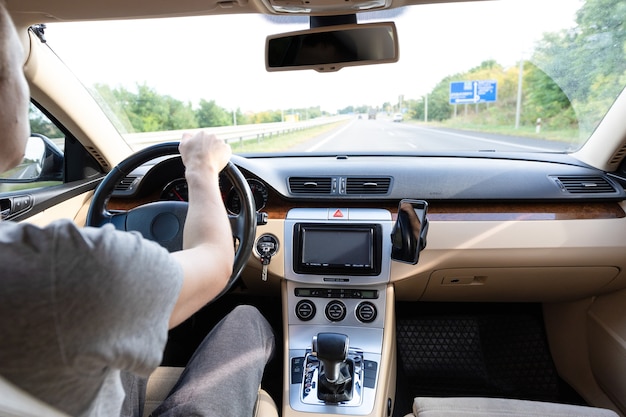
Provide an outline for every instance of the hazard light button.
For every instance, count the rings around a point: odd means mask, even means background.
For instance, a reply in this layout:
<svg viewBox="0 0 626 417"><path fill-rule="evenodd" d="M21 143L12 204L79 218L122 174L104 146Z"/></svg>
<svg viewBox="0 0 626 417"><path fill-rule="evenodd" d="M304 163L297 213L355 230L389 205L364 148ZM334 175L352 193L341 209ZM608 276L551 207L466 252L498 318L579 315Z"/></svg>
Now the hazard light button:
<svg viewBox="0 0 626 417"><path fill-rule="evenodd" d="M349 220L349 209L345 208L331 208L329 209L328 210L328 219L331 220Z"/></svg>

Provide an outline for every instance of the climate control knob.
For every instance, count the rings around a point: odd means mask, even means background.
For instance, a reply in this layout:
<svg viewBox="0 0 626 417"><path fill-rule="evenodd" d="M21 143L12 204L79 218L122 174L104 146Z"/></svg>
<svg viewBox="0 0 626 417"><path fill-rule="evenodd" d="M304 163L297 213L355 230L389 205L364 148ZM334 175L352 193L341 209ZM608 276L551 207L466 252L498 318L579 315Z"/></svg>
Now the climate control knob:
<svg viewBox="0 0 626 417"><path fill-rule="evenodd" d="M308 321L314 318L316 312L316 308L313 302L309 300L302 300L297 303L295 309L295 313L298 318L303 321Z"/></svg>
<svg viewBox="0 0 626 417"><path fill-rule="evenodd" d="M336 322L343 320L345 318L347 309L343 302L335 300L328 303L325 309L325 314L327 319L331 321Z"/></svg>
<svg viewBox="0 0 626 417"><path fill-rule="evenodd" d="M377 314L377 310L374 304L370 302L361 302L356 309L356 316L358 320L364 323L369 323L373 322L376 318Z"/></svg>

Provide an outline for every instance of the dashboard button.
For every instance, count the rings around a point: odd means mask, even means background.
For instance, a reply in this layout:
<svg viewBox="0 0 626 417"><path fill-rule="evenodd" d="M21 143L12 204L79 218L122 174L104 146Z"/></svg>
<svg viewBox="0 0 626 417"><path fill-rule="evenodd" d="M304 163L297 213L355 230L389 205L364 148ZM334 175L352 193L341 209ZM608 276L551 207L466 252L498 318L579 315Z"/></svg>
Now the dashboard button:
<svg viewBox="0 0 626 417"><path fill-rule="evenodd" d="M325 312L327 319L331 321L336 322L343 320L345 318L347 310L345 304L340 301L335 300L328 303L326 307Z"/></svg>
<svg viewBox="0 0 626 417"><path fill-rule="evenodd" d="M316 309L314 303L309 300L302 300L298 302L295 308L295 313L298 318L303 321L307 321L311 320L316 315Z"/></svg>
<svg viewBox="0 0 626 417"><path fill-rule="evenodd" d="M370 323L375 320L377 315L377 311L375 305L369 302L362 302L357 306L356 311L356 316L358 320L364 323Z"/></svg>

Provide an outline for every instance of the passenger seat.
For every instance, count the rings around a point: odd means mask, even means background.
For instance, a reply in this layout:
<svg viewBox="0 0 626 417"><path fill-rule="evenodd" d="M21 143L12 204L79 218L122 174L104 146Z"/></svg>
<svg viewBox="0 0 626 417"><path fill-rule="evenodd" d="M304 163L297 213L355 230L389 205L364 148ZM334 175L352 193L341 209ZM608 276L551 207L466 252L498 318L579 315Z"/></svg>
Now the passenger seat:
<svg viewBox="0 0 626 417"><path fill-rule="evenodd" d="M600 408L533 401L495 398L458 397L450 398L416 397L413 404L413 416L418 417L477 417L481 416L492 417L510 417L514 416L525 417L620 417L613 411Z"/></svg>

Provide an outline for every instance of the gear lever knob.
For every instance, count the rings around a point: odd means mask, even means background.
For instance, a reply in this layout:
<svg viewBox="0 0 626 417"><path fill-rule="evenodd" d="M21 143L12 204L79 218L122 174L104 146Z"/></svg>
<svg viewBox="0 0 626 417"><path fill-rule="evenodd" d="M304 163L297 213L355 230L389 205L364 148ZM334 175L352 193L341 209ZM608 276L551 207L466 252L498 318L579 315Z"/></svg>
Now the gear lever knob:
<svg viewBox="0 0 626 417"><path fill-rule="evenodd" d="M312 352L322 363L324 367L326 379L331 383L335 383L339 379L340 371L342 363L346 360L348 355L349 339L347 335L336 333L319 333L313 337L312 348Z"/></svg>

